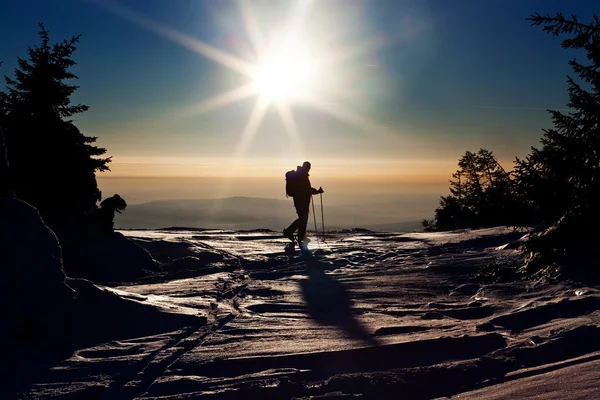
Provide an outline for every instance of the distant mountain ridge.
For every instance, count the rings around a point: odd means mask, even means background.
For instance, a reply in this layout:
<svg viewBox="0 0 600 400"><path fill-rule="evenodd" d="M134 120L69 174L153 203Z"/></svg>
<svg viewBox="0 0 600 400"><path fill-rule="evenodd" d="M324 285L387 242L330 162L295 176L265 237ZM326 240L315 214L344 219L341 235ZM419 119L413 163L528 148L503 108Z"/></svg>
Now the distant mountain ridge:
<svg viewBox="0 0 600 400"><path fill-rule="evenodd" d="M156 229L176 226L193 228L246 230L259 229L268 229L279 231L289 224L296 216L292 199L285 200L266 198L244 197L239 196L220 199L189 199L159 200L129 205L123 213L115 218L115 229ZM374 230L409 232L421 229L419 220L428 215L426 210L412 214L406 207L414 204L404 201L384 203L330 206L324 205L325 229L364 228ZM316 201L315 208L318 230L322 229L320 204ZM311 214L309 221L309 229L314 229L314 219Z"/></svg>

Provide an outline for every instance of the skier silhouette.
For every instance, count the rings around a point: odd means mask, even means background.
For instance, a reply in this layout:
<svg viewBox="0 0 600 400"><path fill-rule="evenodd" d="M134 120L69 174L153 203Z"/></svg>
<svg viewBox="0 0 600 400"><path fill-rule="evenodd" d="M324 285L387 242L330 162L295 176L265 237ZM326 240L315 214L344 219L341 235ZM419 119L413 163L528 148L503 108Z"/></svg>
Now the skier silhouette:
<svg viewBox="0 0 600 400"><path fill-rule="evenodd" d="M293 198L294 204L298 218L291 223L289 227L283 230L283 235L295 243L294 232L297 231L297 239L299 243L305 241L306 237L306 232L309 215L309 210L311 198L313 194L318 194L324 192L321 186L318 190L312 187L309 178L309 172L311 168L310 162L305 161L301 167L297 167L296 171L289 171L286 175L286 195Z"/></svg>

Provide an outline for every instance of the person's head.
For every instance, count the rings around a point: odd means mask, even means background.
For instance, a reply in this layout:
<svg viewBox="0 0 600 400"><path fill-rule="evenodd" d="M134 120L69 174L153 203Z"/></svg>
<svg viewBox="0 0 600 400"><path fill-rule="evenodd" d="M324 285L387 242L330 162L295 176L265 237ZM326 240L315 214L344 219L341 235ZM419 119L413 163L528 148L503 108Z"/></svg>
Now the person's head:
<svg viewBox="0 0 600 400"><path fill-rule="evenodd" d="M309 172L311 168L311 163L307 161L305 161L302 166L302 168L305 172Z"/></svg>

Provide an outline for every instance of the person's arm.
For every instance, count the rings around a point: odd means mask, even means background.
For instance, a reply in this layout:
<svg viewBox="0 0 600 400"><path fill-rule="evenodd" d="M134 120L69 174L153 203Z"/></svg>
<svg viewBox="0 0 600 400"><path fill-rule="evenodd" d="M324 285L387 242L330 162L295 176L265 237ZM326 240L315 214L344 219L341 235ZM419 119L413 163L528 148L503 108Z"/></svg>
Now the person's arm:
<svg viewBox="0 0 600 400"><path fill-rule="evenodd" d="M317 194L324 193L323 189L320 187L319 189L311 188L312 190L312 194Z"/></svg>

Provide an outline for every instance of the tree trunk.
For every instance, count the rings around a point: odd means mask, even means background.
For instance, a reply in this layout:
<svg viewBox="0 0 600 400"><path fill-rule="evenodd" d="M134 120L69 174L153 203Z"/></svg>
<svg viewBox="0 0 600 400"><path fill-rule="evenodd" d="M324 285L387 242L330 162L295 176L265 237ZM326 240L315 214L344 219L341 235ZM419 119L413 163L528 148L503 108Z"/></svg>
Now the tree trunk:
<svg viewBox="0 0 600 400"><path fill-rule="evenodd" d="M9 166L4 134L1 128L0 130L0 197L14 197L14 192L10 180Z"/></svg>

